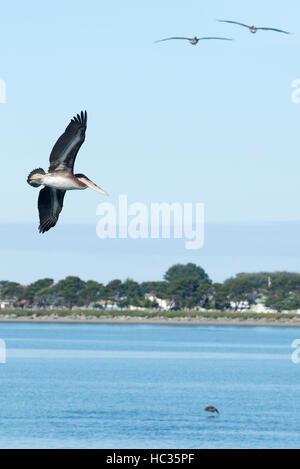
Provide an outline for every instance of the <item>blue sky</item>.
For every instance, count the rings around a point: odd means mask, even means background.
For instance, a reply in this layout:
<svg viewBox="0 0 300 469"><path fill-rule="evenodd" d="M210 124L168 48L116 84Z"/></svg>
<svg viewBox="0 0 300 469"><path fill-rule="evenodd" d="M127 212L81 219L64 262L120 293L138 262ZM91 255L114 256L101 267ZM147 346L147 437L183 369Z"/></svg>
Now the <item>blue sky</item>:
<svg viewBox="0 0 300 469"><path fill-rule="evenodd" d="M297 1L223 1L213 0L209 2L165 0L115 2L87 1L40 2L29 0L5 2L2 7L0 79L5 79L7 87L7 104L0 104L2 173L14 178L14 192L8 177L1 180L1 224L20 223L32 224L32 230L36 230L38 219L36 204L38 192L26 184L26 177L30 170L40 166L46 169L51 148L71 117L82 109L88 110L88 126L86 140L77 158L76 171L86 173L111 194L111 201L116 202L119 194L127 194L129 202L201 202L205 203L206 223L263 223L277 221L299 221L298 175L300 171L299 142L300 105L293 104L291 82L300 77L299 55L300 37L299 17L300 5ZM59 224L97 224L96 205L104 199L93 191L67 193ZM193 48L187 42L176 41L154 44L154 40L173 35L218 35L235 38L232 42L204 41ZM231 19L251 24L282 28L294 33L290 36L262 31L253 36L245 28L216 22L216 18ZM122 272L127 268L129 277L141 276L140 271L127 265L130 258L138 265L139 251L128 253L124 244L124 256L115 257L113 246L109 252L113 265L119 266ZM28 265L17 270L21 281L33 280L37 272ZM219 277L241 270L254 269L255 265L245 260L244 269L239 266L214 274ZM16 271L23 254L10 249L10 264ZM50 253L46 242L52 234L48 233L43 241L45 256L56 256L55 249ZM157 277L162 275L165 266L157 262ZM0 277L7 278L9 274L2 263ZM7 239L3 233L2 251L7 253ZM201 264L201 256L198 252L193 259ZM272 233L265 237L266 246ZM276 251L273 258L277 268Z"/></svg>

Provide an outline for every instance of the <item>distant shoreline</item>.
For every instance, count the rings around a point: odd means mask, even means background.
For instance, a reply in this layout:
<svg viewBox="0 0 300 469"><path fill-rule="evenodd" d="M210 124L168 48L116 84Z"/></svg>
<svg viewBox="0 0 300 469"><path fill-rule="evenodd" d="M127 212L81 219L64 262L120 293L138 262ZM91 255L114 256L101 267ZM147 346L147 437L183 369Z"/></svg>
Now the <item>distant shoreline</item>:
<svg viewBox="0 0 300 469"><path fill-rule="evenodd" d="M91 315L78 314L66 315L48 314L38 315L34 314L30 315L3 314L0 314L0 323L18 323L22 322L31 323L54 323L77 324L123 324L180 325L213 325L252 326L277 326L300 327L300 315L289 317L282 317L285 315L279 315L278 319L273 317L268 318L268 314L260 315L257 319L243 316L244 313L240 313L238 317L223 317L211 318L199 315L193 317L189 316L168 317L162 316L149 317L134 315L135 316L119 315L102 315L98 317Z"/></svg>

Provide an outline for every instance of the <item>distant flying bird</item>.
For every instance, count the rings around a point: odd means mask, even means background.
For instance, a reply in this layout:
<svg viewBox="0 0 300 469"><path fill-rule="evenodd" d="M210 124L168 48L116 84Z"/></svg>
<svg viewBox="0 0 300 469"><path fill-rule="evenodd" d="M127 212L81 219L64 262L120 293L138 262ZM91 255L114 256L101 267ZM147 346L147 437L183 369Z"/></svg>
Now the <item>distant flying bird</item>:
<svg viewBox="0 0 300 469"><path fill-rule="evenodd" d="M290 32L274 28L264 27L257 27L253 25L251 26L241 23L235 21L223 20L218 20L219 22L223 22L232 24L236 24L247 28L251 31L250 32L254 34L255 33L259 30L273 31L282 33L286 34L290 34Z"/></svg>
<svg viewBox="0 0 300 469"><path fill-rule="evenodd" d="M219 411L213 406L209 405L207 405L204 410L211 413L218 413L219 415Z"/></svg>
<svg viewBox="0 0 300 469"><path fill-rule="evenodd" d="M199 38L195 36L196 37L191 38L185 37L171 37L155 41L156 43L171 40L187 40L191 43L189 44L195 45L201 40L232 40L231 38L215 37L201 37Z"/></svg>
<svg viewBox="0 0 300 469"><path fill-rule="evenodd" d="M66 190L82 190L88 187L104 195L108 195L105 191L92 182L88 177L83 174L74 174L73 171L75 159L80 148L85 139L85 133L87 125L87 112L82 112L73 118L67 127L65 131L59 138L54 146L50 155L50 165L47 174L41 167L30 172L27 181L33 187L45 186L39 193L38 201L39 219L40 219L39 232L44 233L56 225L60 213L63 207L63 202Z"/></svg>

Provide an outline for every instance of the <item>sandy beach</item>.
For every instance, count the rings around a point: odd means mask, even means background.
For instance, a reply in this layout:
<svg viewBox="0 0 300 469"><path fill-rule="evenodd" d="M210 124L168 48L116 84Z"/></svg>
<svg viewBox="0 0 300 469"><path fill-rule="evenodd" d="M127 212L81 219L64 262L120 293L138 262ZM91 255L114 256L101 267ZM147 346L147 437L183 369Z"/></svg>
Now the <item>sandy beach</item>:
<svg viewBox="0 0 300 469"><path fill-rule="evenodd" d="M245 326L279 326L300 327L300 317L286 318L279 317L278 319L264 317L255 319L242 317L238 318L210 318L198 316L196 317L180 317L172 318L160 316L154 317L145 317L120 315L116 316L110 316L110 315L98 317L90 315L90 316L75 314L77 315L60 316L55 314L47 315L37 315L33 314L29 316L18 316L15 314L4 314L0 316L0 322L4 322L49 323L74 323L116 324L149 324L153 325L157 324L176 325L222 325Z"/></svg>

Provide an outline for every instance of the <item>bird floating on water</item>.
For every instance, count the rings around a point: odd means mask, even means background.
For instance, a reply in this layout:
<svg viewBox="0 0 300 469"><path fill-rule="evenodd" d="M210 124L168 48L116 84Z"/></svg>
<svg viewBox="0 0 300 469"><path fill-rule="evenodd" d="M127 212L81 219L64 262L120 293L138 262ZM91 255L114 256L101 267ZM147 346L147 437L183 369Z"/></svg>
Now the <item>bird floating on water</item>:
<svg viewBox="0 0 300 469"><path fill-rule="evenodd" d="M201 40L225 40L229 41L234 39L229 38L217 37L201 37L199 38L196 36L192 38L184 37L170 37L162 39L155 41L156 43L171 40L186 40L190 42L190 44L195 45Z"/></svg>
<svg viewBox="0 0 300 469"><path fill-rule="evenodd" d="M247 28L249 29L251 33L255 34L258 30L273 31L286 34L290 34L291 33L280 29L279 29L267 27L259 27L253 26L255 25L250 26L246 24L234 21L226 20L218 20L219 22L223 22L232 24L236 24Z"/></svg>
<svg viewBox="0 0 300 469"><path fill-rule="evenodd" d="M216 407L215 407L211 405L207 405L204 410L211 413L215 413L219 414L219 412Z"/></svg>
<svg viewBox="0 0 300 469"><path fill-rule="evenodd" d="M65 194L67 190L82 190L88 187L104 195L109 194L91 181L88 177L83 174L73 174L74 163L78 152L85 139L85 133L87 125L87 112L82 112L73 118L67 127L65 131L59 138L54 146L50 155L50 165L47 173L41 168L35 169L28 175L27 182L34 187L45 186L39 193L38 201L39 219L40 219L39 232L44 233L56 225L60 213L63 207L63 202Z"/></svg>

